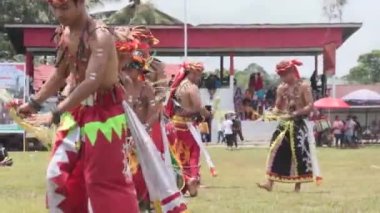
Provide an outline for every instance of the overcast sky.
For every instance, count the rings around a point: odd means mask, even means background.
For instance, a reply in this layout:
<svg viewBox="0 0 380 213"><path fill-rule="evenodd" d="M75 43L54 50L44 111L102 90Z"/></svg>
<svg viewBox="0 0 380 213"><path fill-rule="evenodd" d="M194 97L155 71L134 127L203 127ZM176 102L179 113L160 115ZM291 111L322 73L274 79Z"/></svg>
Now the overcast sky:
<svg viewBox="0 0 380 213"><path fill-rule="evenodd" d="M309 23L328 22L323 16L322 8L324 0L235 0L231 1L225 0L188 0L188 22L195 25L199 24L214 23L247 24L280 23ZM344 9L343 18L343 22L363 22L363 27L347 40L337 51L337 75L340 76L347 74L350 68L356 65L358 56L374 49L380 49L380 0L348 0L348 3ZM244 69L249 63L254 62L262 66L270 73L274 73L274 65L284 57L240 57L235 59L235 67L238 69ZM184 13L184 0L150 0L159 9L183 21ZM302 75L306 77L310 76L314 68L314 57L297 57L305 63L301 69ZM204 57L202 58L195 58L203 61L210 71L219 67L219 58ZM102 7L96 9L117 9L128 3L128 0L122 0L115 3L107 3ZM169 63L181 62L182 58L162 58ZM225 67L229 68L229 61L225 59ZM322 64L318 67L322 68Z"/></svg>

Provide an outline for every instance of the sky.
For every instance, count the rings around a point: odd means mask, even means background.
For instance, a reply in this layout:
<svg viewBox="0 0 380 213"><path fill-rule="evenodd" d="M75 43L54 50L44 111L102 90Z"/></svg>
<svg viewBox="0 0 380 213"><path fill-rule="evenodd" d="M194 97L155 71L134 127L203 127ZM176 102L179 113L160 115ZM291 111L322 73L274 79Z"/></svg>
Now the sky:
<svg viewBox="0 0 380 213"><path fill-rule="evenodd" d="M323 15L323 3L328 0L237 0L230 1L225 0L187 0L188 10L188 22L193 25L218 23L231 24L297 23L326 23L327 19ZM376 49L380 49L380 14L378 8L380 8L380 0L349 0L343 11L343 22L359 22L363 23L362 28L350 37L337 51L337 61L336 72L337 76L342 76L348 74L349 70L357 64L358 56ZM274 73L275 64L282 59L291 59L292 55L288 57L239 57L235 58L235 66L237 70L242 70L247 67L250 63L254 62L260 65L270 73ZM181 20L184 20L184 0L150 0L157 8ZM300 69L301 73L304 77L310 77L314 69L314 57L296 57L305 63ZM189 60L199 60L205 63L207 70L213 70L219 67L219 57L202 57L200 58L189 58ZM120 0L119 2L107 3L103 6L94 10L101 10L117 9L127 4L129 0ZM179 63L184 59L177 57L166 57L162 60L169 63ZM226 57L225 63L225 67L229 68L229 61ZM322 60L320 56L319 70L322 68Z"/></svg>

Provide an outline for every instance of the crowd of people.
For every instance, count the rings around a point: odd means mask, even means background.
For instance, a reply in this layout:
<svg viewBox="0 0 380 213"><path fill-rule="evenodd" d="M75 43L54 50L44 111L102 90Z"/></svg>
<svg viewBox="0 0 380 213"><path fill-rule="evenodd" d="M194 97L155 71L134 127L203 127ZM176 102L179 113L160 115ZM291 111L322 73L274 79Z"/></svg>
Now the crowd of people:
<svg viewBox="0 0 380 213"><path fill-rule="evenodd" d="M378 140L379 131L380 123L378 124L375 119L370 126L363 126L355 115L348 115L345 120L336 115L334 121L330 122L327 117L322 115L319 119L315 120L315 127L314 129L317 140L317 145L320 146L326 145L330 147L334 146L338 148L356 148L365 141L372 142L377 142Z"/></svg>
<svg viewBox="0 0 380 213"><path fill-rule="evenodd" d="M234 105L236 113L240 116L242 120L255 120L259 118L263 113L267 109L273 107L276 96L276 87L272 87L265 90L263 80L260 73L253 73L250 78L248 88L243 92L242 88L236 87L234 94Z"/></svg>

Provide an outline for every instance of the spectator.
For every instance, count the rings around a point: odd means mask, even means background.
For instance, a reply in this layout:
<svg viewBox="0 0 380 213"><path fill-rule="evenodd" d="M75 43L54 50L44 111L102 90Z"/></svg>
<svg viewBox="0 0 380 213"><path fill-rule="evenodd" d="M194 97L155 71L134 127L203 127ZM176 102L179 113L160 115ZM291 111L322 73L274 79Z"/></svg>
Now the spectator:
<svg viewBox="0 0 380 213"><path fill-rule="evenodd" d="M335 139L335 143L336 147L342 147L343 138L344 124L339 118L339 116L337 116L336 115L335 120L333 123L333 132Z"/></svg>
<svg viewBox="0 0 380 213"><path fill-rule="evenodd" d="M236 113L241 114L243 110L243 96L242 91L240 87L237 87L234 95L234 104L235 112L238 112Z"/></svg>
<svg viewBox="0 0 380 213"><path fill-rule="evenodd" d="M362 127L360 123L357 118L357 116L353 116L353 120L355 123L354 133L353 140L354 141L356 145L358 145L361 139Z"/></svg>
<svg viewBox="0 0 380 213"><path fill-rule="evenodd" d="M209 142L208 138L209 132L209 128L205 118L203 117L202 116L202 121L199 123L198 128L201 134L202 141L203 143L207 143Z"/></svg>
<svg viewBox="0 0 380 213"><path fill-rule="evenodd" d="M255 91L256 77L256 73L252 73L250 76L248 85L248 89L250 92L254 92Z"/></svg>
<svg viewBox="0 0 380 213"><path fill-rule="evenodd" d="M223 129L223 118L220 118L219 122L218 123L218 134L217 143L221 143L219 142L223 143L225 140Z"/></svg>
<svg viewBox="0 0 380 213"><path fill-rule="evenodd" d="M210 96L210 100L213 100L213 98L217 88L217 77L214 73L210 74L208 78L206 80L205 85L208 90Z"/></svg>
<svg viewBox="0 0 380 213"><path fill-rule="evenodd" d="M208 125L209 133L207 137L207 141L210 142L211 142L211 128L212 130L211 126L213 118L214 118L212 110L212 106L210 105L205 105L205 108L208 112L209 110L210 116L208 116L205 120Z"/></svg>
<svg viewBox="0 0 380 213"><path fill-rule="evenodd" d="M262 90L264 88L264 84L262 76L260 72L258 73L256 73L255 81L255 85L254 86L256 92Z"/></svg>
<svg viewBox="0 0 380 213"><path fill-rule="evenodd" d="M348 116L346 120L345 127L345 142L347 146L351 146L353 145L353 141L354 131L356 123L353 120L351 116Z"/></svg>
<svg viewBox="0 0 380 213"><path fill-rule="evenodd" d="M13 165L13 161L12 158L10 158L7 152L7 151L3 145L4 144L0 144L0 167L5 166L11 166Z"/></svg>
<svg viewBox="0 0 380 213"><path fill-rule="evenodd" d="M266 99L267 106L272 107L274 105L275 97L275 92L276 92L274 88L269 88L271 89L268 89L265 95L265 99Z"/></svg>
<svg viewBox="0 0 380 213"><path fill-rule="evenodd" d="M235 142L236 149L237 147L237 136L239 136L240 141L244 141L244 138L242 134L241 121L239 116L237 114L233 120L233 127L234 139L236 143Z"/></svg>
<svg viewBox="0 0 380 213"><path fill-rule="evenodd" d="M231 119L230 115L226 114L225 116L225 120L223 122L223 131L227 144L227 149L229 149L233 150L233 131L232 129L233 123Z"/></svg>

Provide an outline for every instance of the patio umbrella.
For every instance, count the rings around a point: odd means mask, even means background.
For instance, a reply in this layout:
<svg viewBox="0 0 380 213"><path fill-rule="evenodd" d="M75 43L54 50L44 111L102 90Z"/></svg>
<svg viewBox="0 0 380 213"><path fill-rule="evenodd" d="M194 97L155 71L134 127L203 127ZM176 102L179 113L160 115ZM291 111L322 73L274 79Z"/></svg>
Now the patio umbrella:
<svg viewBox="0 0 380 213"><path fill-rule="evenodd" d="M345 109L350 108L350 105L349 105L344 101L340 99L329 97L324 98L320 99L315 102L314 103L314 107L321 109Z"/></svg>
<svg viewBox="0 0 380 213"><path fill-rule="evenodd" d="M369 90L365 89L361 89L350 93L344 96L342 99L346 101L380 101L380 94L379 94L376 92Z"/></svg>

